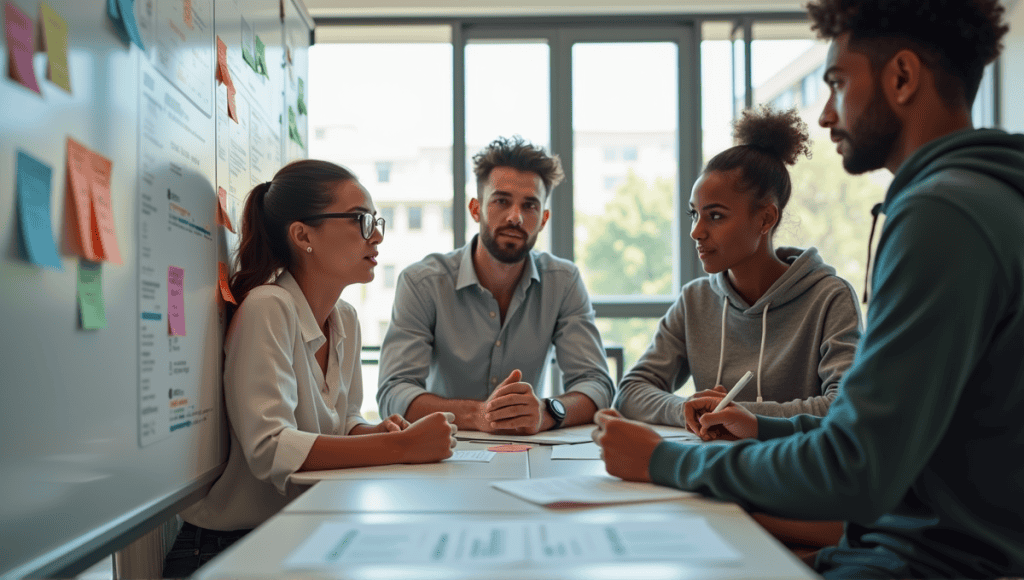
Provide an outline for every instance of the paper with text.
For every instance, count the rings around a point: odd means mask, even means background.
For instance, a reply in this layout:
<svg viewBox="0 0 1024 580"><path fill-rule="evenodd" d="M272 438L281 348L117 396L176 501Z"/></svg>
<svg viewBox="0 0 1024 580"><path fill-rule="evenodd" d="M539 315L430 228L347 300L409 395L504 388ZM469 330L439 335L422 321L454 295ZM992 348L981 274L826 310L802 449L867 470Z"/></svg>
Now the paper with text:
<svg viewBox="0 0 1024 580"><path fill-rule="evenodd" d="M491 461L497 453L492 451L482 450L461 450L453 452L453 456L442 461L453 462L461 461L468 462L482 462L487 463Z"/></svg>
<svg viewBox="0 0 1024 580"><path fill-rule="evenodd" d="M22 151L18 151L17 162L17 175L18 211L19 223L26 252L31 262L60 271L62 268L53 235L51 201L52 167Z"/></svg>
<svg viewBox="0 0 1024 580"><path fill-rule="evenodd" d="M648 483L628 482L608 475L588 476L579 476L493 481L490 485L500 490L530 502L541 505L562 504L603 504L671 500L694 496L692 493Z"/></svg>

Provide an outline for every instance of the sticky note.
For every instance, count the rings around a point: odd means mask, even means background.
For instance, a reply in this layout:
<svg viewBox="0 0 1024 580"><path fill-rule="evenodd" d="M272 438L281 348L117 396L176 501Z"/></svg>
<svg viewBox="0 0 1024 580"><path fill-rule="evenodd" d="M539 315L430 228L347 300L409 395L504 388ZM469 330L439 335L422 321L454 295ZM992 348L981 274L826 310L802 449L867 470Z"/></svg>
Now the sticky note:
<svg viewBox="0 0 1024 580"><path fill-rule="evenodd" d="M267 69L265 51L265 45L257 34L255 37L255 51L256 53L254 58L255 62L254 70L265 77L269 78Z"/></svg>
<svg viewBox="0 0 1024 580"><path fill-rule="evenodd" d="M229 215L227 205L227 191L222 187L218 187L218 200L217 221L218 225L223 225L234 234L235 230Z"/></svg>
<svg viewBox="0 0 1024 580"><path fill-rule="evenodd" d="M85 260L79 260L77 290L82 329L98 329L107 327L107 321L105 315L105 307L102 289L102 264Z"/></svg>
<svg viewBox="0 0 1024 580"><path fill-rule="evenodd" d="M146 51L137 22L134 9L134 0L116 0L117 4L124 27L131 41L137 45L141 50Z"/></svg>
<svg viewBox="0 0 1024 580"><path fill-rule="evenodd" d="M303 115L307 114L306 106L304 100L304 82L301 77L297 79L298 87L297 94L297 107L299 115Z"/></svg>
<svg viewBox="0 0 1024 580"><path fill-rule="evenodd" d="M235 99L236 90L233 84L227 86L228 114L230 119L231 119L237 123L239 122L237 114Z"/></svg>
<svg viewBox="0 0 1024 580"><path fill-rule="evenodd" d="M38 265L50 267L57 270L63 270L54 240L51 219L51 193L52 167L19 150L17 160L17 174L18 216L24 244L29 260Z"/></svg>
<svg viewBox="0 0 1024 580"><path fill-rule="evenodd" d="M169 334L175 336L186 336L185 319L184 292L184 279L185 273L183 269L178 267L170 266L168 269L168 312Z"/></svg>
<svg viewBox="0 0 1024 580"><path fill-rule="evenodd" d="M68 63L68 30L66 21L45 2L40 2L40 9L43 45L48 57L46 78L53 82L70 93L71 91Z"/></svg>
<svg viewBox="0 0 1024 580"><path fill-rule="evenodd" d="M219 36L217 36L217 64L215 72L216 80L227 86L233 86L233 83L227 63L227 51L226 46Z"/></svg>
<svg viewBox="0 0 1024 580"><path fill-rule="evenodd" d="M67 140L67 165L69 208L69 218L74 224L73 244L78 254L89 260L97 262L102 260L102 256L98 254L93 245L92 224L92 199L91 194L92 152L69 136Z"/></svg>
<svg viewBox="0 0 1024 580"><path fill-rule="evenodd" d="M118 0L107 0L107 14L111 21L121 41L127 44L130 44L131 40L128 34L121 16L117 1Z"/></svg>
<svg viewBox="0 0 1024 580"><path fill-rule="evenodd" d="M221 295L225 301L238 305L231 291L229 283L228 268L224 262L218 262L219 278L218 284L220 289Z"/></svg>
<svg viewBox="0 0 1024 580"><path fill-rule="evenodd" d="M193 17L192 10L192 0L183 0L183 19L184 23L190 30L194 29L192 17Z"/></svg>
<svg viewBox="0 0 1024 580"><path fill-rule="evenodd" d="M293 107L289 106L289 135L291 139L301 147L304 146L302 142L301 136L297 127L296 115Z"/></svg>
<svg viewBox="0 0 1024 580"><path fill-rule="evenodd" d="M114 227L114 221L111 203L111 184L112 161L92 151L91 162L90 196L92 205L92 220L91 225L94 251L108 261L117 264L123 264Z"/></svg>
<svg viewBox="0 0 1024 580"><path fill-rule="evenodd" d="M35 42L35 23L12 2L8 0L4 7L5 34L8 50L8 76L25 87L37 93L41 93L33 66L33 58Z"/></svg>

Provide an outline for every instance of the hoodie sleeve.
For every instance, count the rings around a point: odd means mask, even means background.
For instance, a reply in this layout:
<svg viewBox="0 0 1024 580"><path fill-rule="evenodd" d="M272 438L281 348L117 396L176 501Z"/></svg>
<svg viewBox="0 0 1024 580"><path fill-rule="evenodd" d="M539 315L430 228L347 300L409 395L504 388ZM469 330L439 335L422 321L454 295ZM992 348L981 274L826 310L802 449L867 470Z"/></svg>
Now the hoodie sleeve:
<svg viewBox="0 0 1024 580"><path fill-rule="evenodd" d="M783 402L771 401L738 403L753 413L770 417L792 417L803 413L823 417L839 393L840 381L853 363L863 326L855 290L843 279L842 287L834 293L824 309L820 331L822 339L818 351L818 375L821 381L821 395Z"/></svg>
<svg viewBox="0 0 1024 580"><path fill-rule="evenodd" d="M690 377L690 368L686 353L684 296L681 292L679 298L660 321L654 337L647 350L623 378L619 386L613 406L626 417L652 424L685 426L683 411L685 399L673 393Z"/></svg>

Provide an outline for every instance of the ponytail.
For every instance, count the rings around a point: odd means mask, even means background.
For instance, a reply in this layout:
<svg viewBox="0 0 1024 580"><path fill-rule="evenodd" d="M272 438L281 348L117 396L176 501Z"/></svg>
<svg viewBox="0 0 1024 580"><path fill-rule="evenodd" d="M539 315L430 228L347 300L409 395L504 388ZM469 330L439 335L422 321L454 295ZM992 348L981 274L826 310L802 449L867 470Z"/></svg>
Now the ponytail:
<svg viewBox="0 0 1024 580"><path fill-rule="evenodd" d="M340 182L356 179L349 170L330 162L315 160L299 160L288 164L279 170L271 181L255 186L248 195L243 212L240 243L234 258L234 272L229 283L232 294L240 304L252 289L270 282L293 262L293 254L287 238L288 227L299 218L320 213L333 202L333 191Z"/></svg>

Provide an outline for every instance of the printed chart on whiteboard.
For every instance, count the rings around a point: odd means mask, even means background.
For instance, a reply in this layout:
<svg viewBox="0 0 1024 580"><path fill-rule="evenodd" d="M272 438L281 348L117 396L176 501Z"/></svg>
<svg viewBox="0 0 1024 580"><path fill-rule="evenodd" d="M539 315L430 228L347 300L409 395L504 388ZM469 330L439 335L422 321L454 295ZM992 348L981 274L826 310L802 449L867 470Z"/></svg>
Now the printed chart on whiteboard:
<svg viewBox="0 0 1024 580"><path fill-rule="evenodd" d="M217 244L216 212L218 200L210 179L214 174L214 124L191 121L208 117L181 89L167 81L147 59L140 59L138 248L139 270L139 444L143 447L171 436L176 430L192 428L210 419L219 408L218 389L204 395L199 389L200 384L216 384L220 371L216 266Z"/></svg>

